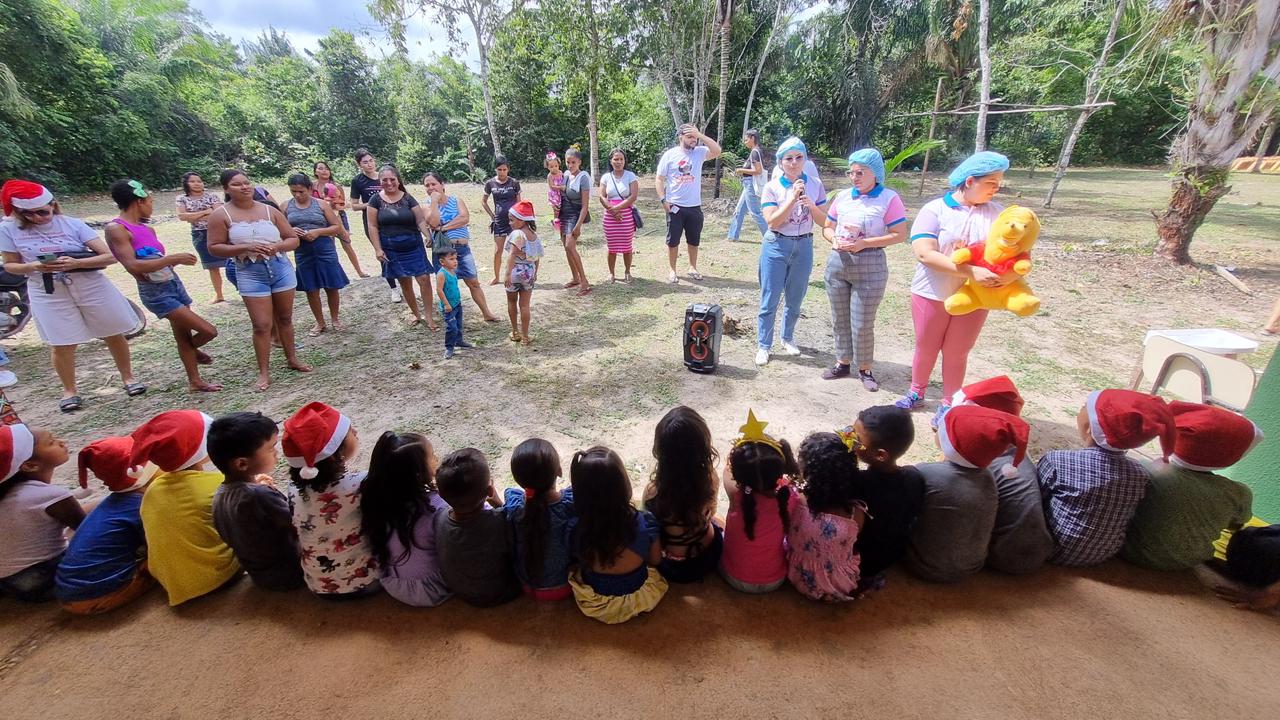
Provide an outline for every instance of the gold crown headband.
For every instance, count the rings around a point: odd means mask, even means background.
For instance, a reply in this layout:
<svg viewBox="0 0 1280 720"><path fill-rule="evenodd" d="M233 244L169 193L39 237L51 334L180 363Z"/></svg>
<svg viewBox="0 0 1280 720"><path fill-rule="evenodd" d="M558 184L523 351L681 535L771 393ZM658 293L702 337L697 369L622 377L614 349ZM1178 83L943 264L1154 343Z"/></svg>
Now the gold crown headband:
<svg viewBox="0 0 1280 720"><path fill-rule="evenodd" d="M759 421L754 415L753 411L749 409L747 422L739 428L740 436L733 443L733 448L746 443L757 443L766 445L774 449L780 454L784 454L781 443L777 440L764 432L764 429L769 423Z"/></svg>

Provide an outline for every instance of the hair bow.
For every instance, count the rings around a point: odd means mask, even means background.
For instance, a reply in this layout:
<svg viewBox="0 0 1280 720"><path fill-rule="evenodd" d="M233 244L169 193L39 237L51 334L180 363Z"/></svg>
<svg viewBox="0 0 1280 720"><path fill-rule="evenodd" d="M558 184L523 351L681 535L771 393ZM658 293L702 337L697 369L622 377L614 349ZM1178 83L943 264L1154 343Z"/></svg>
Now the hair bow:
<svg viewBox="0 0 1280 720"><path fill-rule="evenodd" d="M148 193L144 188L143 184L136 180L130 180L127 184L132 190L133 194L137 197L142 198L148 197Z"/></svg>
<svg viewBox="0 0 1280 720"><path fill-rule="evenodd" d="M861 444L860 439L855 429L851 425L835 432L844 444L849 452L855 452Z"/></svg>
<svg viewBox="0 0 1280 720"><path fill-rule="evenodd" d="M536 495L537 491L533 488L526 488L524 491L524 495L527 501L533 499Z"/></svg>

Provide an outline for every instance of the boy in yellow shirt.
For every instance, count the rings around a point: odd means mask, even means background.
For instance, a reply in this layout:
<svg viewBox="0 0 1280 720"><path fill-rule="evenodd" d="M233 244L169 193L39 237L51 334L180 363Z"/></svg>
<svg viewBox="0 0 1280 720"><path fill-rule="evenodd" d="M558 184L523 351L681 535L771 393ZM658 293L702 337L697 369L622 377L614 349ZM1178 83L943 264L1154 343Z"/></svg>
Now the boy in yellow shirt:
<svg viewBox="0 0 1280 720"><path fill-rule="evenodd" d="M143 498L141 514L148 550L148 570L167 592L171 607L216 590L240 574L241 568L233 552L221 539L212 522L212 499L224 478L220 472L205 469L208 462L206 443L211 417L194 409L161 413L133 432L132 466L139 472L148 460L162 470L152 481Z"/></svg>

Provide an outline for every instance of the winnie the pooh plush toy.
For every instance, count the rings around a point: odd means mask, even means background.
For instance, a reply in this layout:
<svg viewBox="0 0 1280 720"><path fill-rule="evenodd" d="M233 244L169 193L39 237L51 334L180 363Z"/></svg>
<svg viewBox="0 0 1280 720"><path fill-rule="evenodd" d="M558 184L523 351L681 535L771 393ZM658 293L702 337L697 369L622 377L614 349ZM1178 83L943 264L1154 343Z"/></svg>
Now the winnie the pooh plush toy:
<svg viewBox="0 0 1280 720"><path fill-rule="evenodd" d="M1036 240L1040 229L1038 217L1032 210L1018 206L1010 206L1000 213L990 230L987 241L955 250L950 258L957 266L972 264L1002 275L1011 270L1024 276L1031 271L1030 251ZM957 292L945 299L944 306L950 315L962 315L981 309L1006 310L1023 317L1032 315L1038 311L1041 303L1022 278L1002 287L987 287L968 280Z"/></svg>

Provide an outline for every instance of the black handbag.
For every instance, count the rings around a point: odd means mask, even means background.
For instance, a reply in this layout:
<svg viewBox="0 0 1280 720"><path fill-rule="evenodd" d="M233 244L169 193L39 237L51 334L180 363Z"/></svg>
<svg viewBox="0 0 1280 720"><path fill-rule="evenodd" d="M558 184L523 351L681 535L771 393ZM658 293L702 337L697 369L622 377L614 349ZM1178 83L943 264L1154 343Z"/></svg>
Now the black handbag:
<svg viewBox="0 0 1280 720"><path fill-rule="evenodd" d="M634 224L636 230L640 230L645 226L637 204L633 204L631 208L633 216ZM619 186L614 178L612 172L607 175L614 186L615 192L621 199L626 199L622 194ZM626 197L630 197L628 194Z"/></svg>

